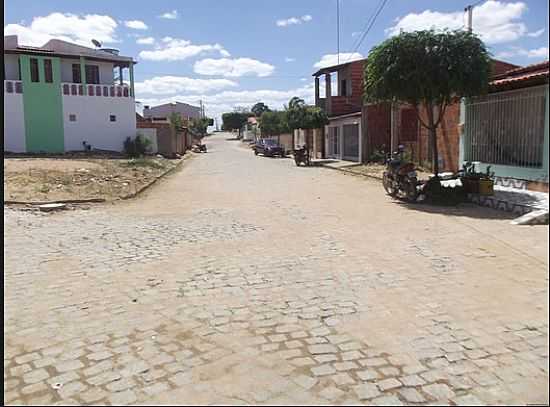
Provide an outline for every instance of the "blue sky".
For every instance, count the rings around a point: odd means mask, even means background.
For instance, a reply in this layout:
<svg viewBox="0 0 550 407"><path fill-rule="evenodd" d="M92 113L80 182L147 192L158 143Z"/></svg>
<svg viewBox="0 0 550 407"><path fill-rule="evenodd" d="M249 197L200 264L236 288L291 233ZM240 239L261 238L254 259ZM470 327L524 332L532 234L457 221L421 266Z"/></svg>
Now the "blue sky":
<svg viewBox="0 0 550 407"><path fill-rule="evenodd" d="M313 81L311 74L323 64L333 64L336 58L336 0L223 1L217 0L204 0L197 2L167 1L101 1L87 2L55 0L46 1L27 1L5 0L5 32L19 35L21 44L40 46L52 36L88 45L91 38L97 38L106 46L119 48L123 55L133 56L138 62L135 69L137 99L146 104L154 104L174 100L195 103L202 98L209 114L215 116L236 106L249 106L257 101L263 101L274 108L279 108L295 94L311 102L313 95ZM468 1L388 1L359 48L354 48L367 21L380 3L366 0L340 0L341 23L340 42L341 60L367 55L370 48L401 29L408 30L436 27L461 28L466 20L463 10ZM520 65L534 63L548 58L548 2L541 0L499 1L490 0L479 4L474 10L474 30L480 34L496 57Z"/></svg>

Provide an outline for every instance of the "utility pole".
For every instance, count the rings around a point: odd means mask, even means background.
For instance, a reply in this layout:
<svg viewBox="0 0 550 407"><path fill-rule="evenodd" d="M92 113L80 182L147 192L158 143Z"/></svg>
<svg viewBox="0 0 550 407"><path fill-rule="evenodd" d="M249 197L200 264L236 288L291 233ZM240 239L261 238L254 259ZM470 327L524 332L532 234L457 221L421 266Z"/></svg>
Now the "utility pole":
<svg viewBox="0 0 550 407"><path fill-rule="evenodd" d="M340 63L340 54L339 37L340 27L339 6L340 0L336 0L337 6L337 60L338 66Z"/></svg>
<svg viewBox="0 0 550 407"><path fill-rule="evenodd" d="M468 22L467 27L469 32L472 32L472 19L473 5L469 5L463 10L468 13Z"/></svg>

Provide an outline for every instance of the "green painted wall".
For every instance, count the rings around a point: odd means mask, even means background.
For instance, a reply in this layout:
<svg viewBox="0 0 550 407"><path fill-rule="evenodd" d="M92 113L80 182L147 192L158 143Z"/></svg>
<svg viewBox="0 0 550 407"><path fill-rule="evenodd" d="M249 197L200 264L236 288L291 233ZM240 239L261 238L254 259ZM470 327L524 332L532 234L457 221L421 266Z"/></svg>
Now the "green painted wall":
<svg viewBox="0 0 550 407"><path fill-rule="evenodd" d="M63 127L60 59L55 57L48 57L25 55L21 55L21 77L23 84L23 104L25 124L26 152L40 152L55 153L64 151L64 131ZM30 58L38 58L39 76L39 82L31 82L30 69ZM44 59L50 59L52 63L53 83L45 83Z"/></svg>

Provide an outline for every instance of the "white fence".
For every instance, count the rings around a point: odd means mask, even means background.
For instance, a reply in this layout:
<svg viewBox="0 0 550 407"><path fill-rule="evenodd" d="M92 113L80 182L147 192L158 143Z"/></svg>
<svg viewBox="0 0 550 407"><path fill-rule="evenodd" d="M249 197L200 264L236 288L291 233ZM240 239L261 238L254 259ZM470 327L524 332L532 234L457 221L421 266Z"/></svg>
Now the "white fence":
<svg viewBox="0 0 550 407"><path fill-rule="evenodd" d="M465 160L502 165L531 168L539 168L543 167L544 145L545 109L546 86L538 86L530 88L491 94L485 96L474 98L466 104L466 112L465 131L466 139L464 155Z"/></svg>

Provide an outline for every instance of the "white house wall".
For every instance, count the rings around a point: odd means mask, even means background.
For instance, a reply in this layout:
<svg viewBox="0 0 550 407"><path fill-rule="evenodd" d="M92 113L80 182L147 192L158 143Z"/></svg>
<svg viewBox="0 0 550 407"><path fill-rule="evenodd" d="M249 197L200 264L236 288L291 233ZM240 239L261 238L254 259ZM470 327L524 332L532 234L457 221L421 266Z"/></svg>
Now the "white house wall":
<svg viewBox="0 0 550 407"><path fill-rule="evenodd" d="M124 140L128 137L134 138L136 134L136 121L134 103L132 98L115 97L81 96L63 95L63 111L64 129L65 151L83 150L83 140L94 148L115 151L122 151ZM70 122L70 114L76 114L76 121ZM110 114L116 116L116 122L110 122Z"/></svg>
<svg viewBox="0 0 550 407"><path fill-rule="evenodd" d="M24 115L23 106L23 98L22 94L11 93L13 94L4 93L4 151L15 152L26 152L25 131Z"/></svg>

